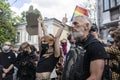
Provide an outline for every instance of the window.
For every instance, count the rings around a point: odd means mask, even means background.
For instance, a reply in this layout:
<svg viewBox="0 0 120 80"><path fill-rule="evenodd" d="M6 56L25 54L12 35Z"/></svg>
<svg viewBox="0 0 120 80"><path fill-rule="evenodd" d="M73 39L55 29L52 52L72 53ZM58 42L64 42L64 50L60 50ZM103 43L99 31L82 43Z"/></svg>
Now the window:
<svg viewBox="0 0 120 80"><path fill-rule="evenodd" d="M109 0L103 0L103 5L104 11L109 9L110 5L108 4L110 4Z"/></svg>
<svg viewBox="0 0 120 80"><path fill-rule="evenodd" d="M116 3L115 5L116 1L117 0L110 0L110 5L111 9L113 7L115 7Z"/></svg>
<svg viewBox="0 0 120 80"><path fill-rule="evenodd" d="M28 41L31 41L31 37L28 33Z"/></svg>
<svg viewBox="0 0 120 80"><path fill-rule="evenodd" d="M117 5L120 5L120 0L117 0Z"/></svg>
<svg viewBox="0 0 120 80"><path fill-rule="evenodd" d="M118 6L117 8L110 10L111 20L113 21L114 20L118 20L120 15L120 11Z"/></svg>
<svg viewBox="0 0 120 80"><path fill-rule="evenodd" d="M20 32L17 32L16 37L16 43L19 43L20 41Z"/></svg>

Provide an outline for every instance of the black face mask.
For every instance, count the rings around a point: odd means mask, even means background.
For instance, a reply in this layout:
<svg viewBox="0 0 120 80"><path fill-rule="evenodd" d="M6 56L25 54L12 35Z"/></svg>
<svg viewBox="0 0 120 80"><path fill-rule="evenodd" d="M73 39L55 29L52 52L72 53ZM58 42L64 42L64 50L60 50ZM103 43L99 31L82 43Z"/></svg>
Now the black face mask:
<svg viewBox="0 0 120 80"><path fill-rule="evenodd" d="M23 53L28 54L28 51L23 51Z"/></svg>
<svg viewBox="0 0 120 80"><path fill-rule="evenodd" d="M48 49L49 47L49 45L47 44L41 44L42 49Z"/></svg>

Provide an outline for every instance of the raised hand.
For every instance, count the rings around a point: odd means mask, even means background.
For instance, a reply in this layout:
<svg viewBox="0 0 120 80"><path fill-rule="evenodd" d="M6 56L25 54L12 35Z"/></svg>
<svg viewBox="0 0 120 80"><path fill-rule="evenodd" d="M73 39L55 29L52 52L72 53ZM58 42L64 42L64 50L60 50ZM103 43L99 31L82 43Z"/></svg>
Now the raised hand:
<svg viewBox="0 0 120 80"><path fill-rule="evenodd" d="M38 19L38 23L43 23L43 21L42 17L38 17L37 21Z"/></svg>
<svg viewBox="0 0 120 80"><path fill-rule="evenodd" d="M64 25L65 25L67 21L67 17L66 13L64 18L63 16L62 23Z"/></svg>

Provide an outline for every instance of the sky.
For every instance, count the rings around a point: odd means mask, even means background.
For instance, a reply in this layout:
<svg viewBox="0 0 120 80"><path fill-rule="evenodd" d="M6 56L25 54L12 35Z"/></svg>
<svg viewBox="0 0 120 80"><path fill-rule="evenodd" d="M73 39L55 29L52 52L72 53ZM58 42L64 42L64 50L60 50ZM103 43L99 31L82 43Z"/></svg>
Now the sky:
<svg viewBox="0 0 120 80"><path fill-rule="evenodd" d="M55 18L61 21L62 19L65 15L66 13L67 15L68 21L70 20L73 14L74 10L77 4L78 5L82 7L84 7L84 4L86 0L8 0L9 3L10 1L11 8L10 6L11 10L12 10L17 13L16 14L16 15L20 15L22 13L20 12L26 11L28 10L30 5L33 5L34 9L37 8L41 13L43 17L54 18Z"/></svg>

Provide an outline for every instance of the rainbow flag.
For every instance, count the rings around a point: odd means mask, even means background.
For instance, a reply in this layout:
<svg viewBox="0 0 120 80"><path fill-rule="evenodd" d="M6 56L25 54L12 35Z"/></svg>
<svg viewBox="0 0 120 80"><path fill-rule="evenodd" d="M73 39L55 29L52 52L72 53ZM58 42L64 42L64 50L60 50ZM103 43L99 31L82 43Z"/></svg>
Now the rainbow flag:
<svg viewBox="0 0 120 80"><path fill-rule="evenodd" d="M82 15L90 16L88 14L88 13L87 9L77 6L76 7L74 11L73 15L71 19L71 22L73 20L75 16Z"/></svg>

